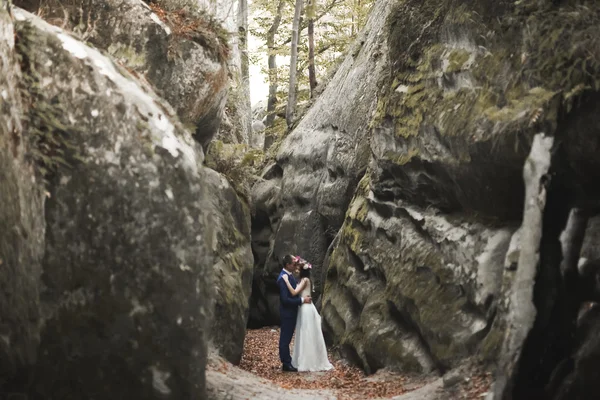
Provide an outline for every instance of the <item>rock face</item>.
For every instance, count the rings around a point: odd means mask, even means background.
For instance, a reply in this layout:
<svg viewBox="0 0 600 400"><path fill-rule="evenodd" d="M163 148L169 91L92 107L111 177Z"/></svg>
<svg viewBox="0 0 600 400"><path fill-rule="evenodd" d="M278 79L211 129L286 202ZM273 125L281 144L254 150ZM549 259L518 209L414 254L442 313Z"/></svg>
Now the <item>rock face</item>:
<svg viewBox="0 0 600 400"><path fill-rule="evenodd" d="M553 45L561 48L565 72L585 58L577 49L592 45L586 39L588 13L570 6L515 6L508 2L477 2L457 8L437 2L393 2L386 19L384 60L393 60L382 80L376 112L372 115L370 144L373 156L368 175L358 189L329 262L323 316L334 337L369 370L395 364L404 369L441 370L452 367L460 359L476 353L493 361L504 336L506 310L512 305L506 299L513 273L503 270L504 257L523 210L523 164L535 132L556 133L564 113L572 112L573 100L595 86L595 79L575 68L568 79L559 80L544 62L554 55ZM581 187L568 190L592 198L593 192L587 183L592 169L586 171L586 154L578 150L592 131L582 129L578 135L570 135L564 146L572 172L561 166L555 171L568 189L577 180ZM560 40L552 44L544 33L561 18L569 18L570 29L560 23ZM401 346L397 341L385 341L386 335L407 337ZM550 290L557 282L546 281L535 290ZM574 116L588 108L585 95ZM536 361L532 357L522 373L527 376ZM521 30L524 25L536 27L533 31ZM592 75L599 74L594 65Z"/></svg>
<svg viewBox="0 0 600 400"><path fill-rule="evenodd" d="M229 35L229 44L230 50L228 62L229 78L229 92L221 126L217 136L223 143L240 143L252 145L255 141L255 135L251 127L251 110L250 97L248 48L247 44L248 38L248 0L222 0L218 1L208 0L199 0L200 7L221 23Z"/></svg>
<svg viewBox="0 0 600 400"><path fill-rule="evenodd" d="M482 352L500 343L495 331L490 334L502 288L503 262L512 234L518 226L522 198L521 167L525 154L500 147L492 153L492 138L475 137L475 131L450 132L461 105L460 97L472 95L471 73L462 70L476 63L468 49L478 47L463 37L459 40L453 36L451 14L442 19L432 7L381 1L377 3L368 23L382 28L380 32L370 32L356 59L372 60L379 68L361 71L365 76L380 71L373 79L384 88L379 91L375 112L363 116L370 124L370 147L372 158L369 169L358 188L327 261L327 281L323 303L325 327L347 355L371 372L385 366L414 371L444 371L475 352L486 336L491 343ZM402 65L404 50L423 39L413 38L405 42L410 26L420 25L413 18L421 14L426 39L423 46L431 45L435 55L416 49ZM448 70L448 58L454 59L454 52L466 52L460 69ZM492 175L502 175L513 190L488 182ZM428 116L445 110L449 114L445 120ZM360 81L360 71L355 69L350 79ZM454 110L446 110L445 99L451 100ZM401 120L403 113L417 122ZM459 85L445 81L460 80Z"/></svg>
<svg viewBox="0 0 600 400"><path fill-rule="evenodd" d="M256 186L257 208L267 212L259 218L270 220L269 227L258 221L253 223L257 231L264 227L266 231L253 238L257 249L270 243L269 257L257 264L255 274L260 292L254 292L262 310L268 310L267 314L260 312L267 320L278 320L278 306L276 302L264 303L261 299L270 298L278 294L274 282L280 269L279 260L287 253L298 254L312 263L316 291L319 295L324 287L321 278L326 252L343 221L345 211L352 197L353 190L365 171L369 156L367 137L368 121L365 116L371 114L376 106L377 74L372 71L373 66L367 62L368 52L357 54L361 45L376 52L381 42L374 38L364 44L365 36L357 42L353 54L357 59L350 57L344 62L327 90L320 96L295 129L285 140L277 157L277 168L282 174L271 174L267 179L277 179L281 191L277 198L264 197L265 185L260 184ZM355 73L365 77L359 84L351 79ZM283 210L282 215L269 215L277 210ZM376 65L377 72L384 65ZM375 32L380 30L373 25Z"/></svg>
<svg viewBox="0 0 600 400"><path fill-rule="evenodd" d="M105 51L115 61L141 79L151 84L157 93L167 100L176 110L182 121L195 132L195 139L205 146L216 133L220 125L230 80L235 78L235 100L240 104L236 109L240 115L244 115L243 100L249 101L249 93L244 93L240 76L243 63L238 24L244 25L247 17L239 4L228 4L239 8L234 16L227 14L228 9L222 4L214 10L196 2L159 1L153 8L160 16L153 12L145 2L138 0L100 2L95 0L56 5L52 3L23 0L17 3L33 11L39 11L50 22L67 28L84 40ZM213 264L217 274L216 316L214 342L228 360L237 363L241 355L247 317L252 261L250 246L249 213L226 182L216 173L206 172L208 199L218 211L215 218L217 228L215 232L219 244L213 250ZM235 132L240 142L247 141L247 131L241 131L242 123ZM185 14L178 13L183 9Z"/></svg>
<svg viewBox="0 0 600 400"><path fill-rule="evenodd" d="M212 271L210 267L213 234L209 217L215 212L208 199L202 149L177 121L174 111L155 97L151 90L135 83L131 76L97 51L76 40L65 32L21 10L16 9L16 35L25 83L35 98L31 122L27 134L38 128L51 135L60 129L72 142L64 160L72 165L48 175L49 184L45 212L46 230L39 295L41 324L40 341L35 364L20 370L7 385L13 392L26 391L30 398L204 398L206 353L212 303ZM34 281L37 253L29 251L22 261L32 260L30 279ZM23 287L33 294L38 287L23 280ZM48 111L61 109L50 120ZM45 90L36 94L34 88L41 84ZM29 245L38 243L35 235Z"/></svg>
<svg viewBox="0 0 600 400"><path fill-rule="evenodd" d="M0 326L0 376L5 377L12 376L18 369L23 368L35 362L36 349L39 342L39 298L41 266L44 238L44 221L43 194L40 183L34 173L32 165L27 160L31 150L31 143L23 133L22 121L23 117L22 103L17 85L21 77L15 54L14 33L7 2L3 0L0 4L0 186L0 257L0 313L2 322Z"/></svg>
<svg viewBox="0 0 600 400"><path fill-rule="evenodd" d="M89 0L64 3L22 0L14 2L33 12L38 10L48 20L73 32L92 45L105 51L120 64L149 82L158 94L175 108L182 122L193 130L198 141L205 147L218 131L227 96L228 80L227 58L228 53L226 38L219 38L221 28L206 16L195 16L191 13L185 18L177 15L178 5L165 2L164 19L172 22L168 24L162 21L145 2L138 0L117 1ZM188 30L183 30L183 26L189 26Z"/></svg>
<svg viewBox="0 0 600 400"><path fill-rule="evenodd" d="M388 365L405 370L443 372L475 353L486 360L511 359L503 373L510 383L499 391L498 398L529 398L549 381L551 372L564 357L584 358L569 338L576 328L563 303L579 305L579 298L563 288L559 237L571 207L594 208L598 203L596 147L598 139L597 102L600 77L597 49L599 6L594 2L523 2L478 0L458 5L452 2L380 0L375 4L365 30L320 97L284 143L276 161L280 172L272 183L257 184L253 231L261 232L252 240L258 263L251 320L277 320L272 283L278 258L287 252L298 253L317 266L317 288L324 291L322 305L323 324L332 341L369 372ZM539 313L514 352L506 354L505 337L514 337L520 320L508 319L509 311L520 308L509 297L517 291L513 261L519 259L517 227L522 223L524 192L523 173L534 136L541 132L554 137L552 168L540 186L548 189L548 202L545 206L541 264L538 278L524 283L537 297L533 300Z"/></svg>
<svg viewBox="0 0 600 400"><path fill-rule="evenodd" d="M370 174L364 178L347 214L345 222L328 262L327 279L323 304L323 316L326 329L342 347L344 354L371 372L386 366L408 371L426 372L446 370L476 351L477 346L490 330L496 310L496 301L501 294L504 257L514 228L509 226L493 228L474 221L468 222L458 216L448 216L436 210L419 208L404 202L381 201L369 188Z"/></svg>
<svg viewBox="0 0 600 400"><path fill-rule="evenodd" d="M249 322L249 327L258 327L277 324L279 316L279 293L275 279L272 275L277 269L272 267L271 274L265 272L264 267L269 259L277 228L281 220L282 211L281 200L281 185L283 170L278 164L272 164L263 171L260 181L256 183L252 190L252 198L251 202L252 208L252 251L254 255L255 270L253 278Z"/></svg>
<svg viewBox="0 0 600 400"><path fill-rule="evenodd" d="M214 212L213 219L215 235L215 247L213 247L213 268L216 285L214 317L212 328L212 340L222 356L230 362L238 364L241 359L248 318L250 297L254 260L250 244L250 212L248 207L222 175L206 168L206 181L211 205Z"/></svg>

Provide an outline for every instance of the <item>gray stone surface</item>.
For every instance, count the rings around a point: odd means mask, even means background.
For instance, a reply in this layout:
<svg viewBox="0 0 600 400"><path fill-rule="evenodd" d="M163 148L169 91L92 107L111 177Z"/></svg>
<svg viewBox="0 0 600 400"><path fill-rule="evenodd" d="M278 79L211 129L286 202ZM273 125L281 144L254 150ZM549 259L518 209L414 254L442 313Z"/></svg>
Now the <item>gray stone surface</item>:
<svg viewBox="0 0 600 400"><path fill-rule="evenodd" d="M255 375L235 367L226 363L220 359L211 357L210 365L207 371L207 377L208 399L213 400L244 400L249 398L259 400L283 399L296 400L334 400L338 398L331 391L321 390L293 389L285 389L265 379L260 378Z"/></svg>
<svg viewBox="0 0 600 400"><path fill-rule="evenodd" d="M227 96L228 82L227 60L219 57L218 34L212 31L210 25L200 17L202 33L191 32L189 37L174 33L173 29L159 19L142 0L84 0L69 2L37 2L22 0L14 2L33 12L38 11L48 20L71 31L86 42L108 53L111 58L151 84L158 95L165 99L176 111L182 122L193 130L198 141L205 146L218 131ZM168 4L164 6L170 11L178 9L174 4Z"/></svg>
<svg viewBox="0 0 600 400"><path fill-rule="evenodd" d="M569 206L597 207L600 196L594 181L598 179L598 90L600 77L596 37L600 10L595 2L529 3L483 0L459 4L429 0L376 1L364 33L357 40L326 88L283 144L276 160L281 169L281 192L261 203L275 205L253 230L262 232L254 248L269 249L269 257L257 266L255 280L262 282L255 308L258 320L276 319L276 293L272 284L281 254L298 253L316 265L316 284L322 295L322 316L327 335L348 357L371 371L386 366L415 371L444 371L475 355L494 362L505 336L516 332L504 319L510 309L521 307L508 301L520 249L517 231L521 223L524 200L523 169L534 135L541 132L555 137L553 168L542 184L552 187L543 235L544 251L536 279L529 280L527 291L540 294L534 301L538 314L522 359L524 369L518 373L521 387L539 391L557 359L569 353L560 343L572 321L557 317L572 299L560 300L561 284L555 268L560 263L559 244L554 237ZM584 254L593 255L591 237L584 246ZM256 185L257 197L264 198L265 186ZM538 359L544 359L545 367L535 367ZM557 336L544 334L551 329Z"/></svg>
<svg viewBox="0 0 600 400"><path fill-rule="evenodd" d="M213 259L213 272L215 276L215 297L211 340L219 350L221 355L230 362L238 364L241 360L249 310L249 303L252 281L254 259L250 243L250 211L248 206L236 193L224 176L207 168L205 172L206 186L211 210L213 210L212 227L215 235L214 245L212 249Z"/></svg>
<svg viewBox="0 0 600 400"><path fill-rule="evenodd" d="M356 185L366 169L369 156L368 139L368 116L374 111L376 104L377 78L386 68L385 62L371 63L372 53L383 52L384 18L389 4L377 8L368 28L369 35L361 35L354 47L354 51L342 64L332 81L281 145L281 150L277 156L277 162L282 171L281 192L274 210L283 209L281 217L271 217L278 221L268 229L273 229L272 245L267 260L258 264L255 274L262 280L265 291L260 294L264 297L271 296L276 288L272 284L280 267L279 260L287 253L298 254L313 264L313 278L317 295L322 293L324 283L321 278L324 258L330 243L343 222L344 214ZM263 303L268 313L265 317L277 316L277 309ZM256 190L263 190L260 184Z"/></svg>
<svg viewBox="0 0 600 400"><path fill-rule="evenodd" d="M33 376L27 387L30 397L83 398L203 398L205 394L205 368L213 292L211 258L213 240L212 206L208 200L202 151L189 133L177 121L174 111L136 83L124 70L119 70L108 58L59 29L24 11L15 9L17 37L21 44L19 51L28 64L28 70L43 82L45 98L63 110L59 122L73 139L72 168L62 168L50 180L45 219L46 229L42 281L39 292L41 320L40 343L35 364L20 371L11 382L13 390Z"/></svg>
<svg viewBox="0 0 600 400"><path fill-rule="evenodd" d="M24 132L22 123L24 115L18 82L22 79L15 52L15 38L7 1L3 0L0 3L0 377L0 386L6 377L13 375L18 369L23 368L35 362L37 346L39 342L39 320L40 316L39 299L41 264L44 247L44 197L40 179L36 176L33 166L28 157L31 150L31 142Z"/></svg>

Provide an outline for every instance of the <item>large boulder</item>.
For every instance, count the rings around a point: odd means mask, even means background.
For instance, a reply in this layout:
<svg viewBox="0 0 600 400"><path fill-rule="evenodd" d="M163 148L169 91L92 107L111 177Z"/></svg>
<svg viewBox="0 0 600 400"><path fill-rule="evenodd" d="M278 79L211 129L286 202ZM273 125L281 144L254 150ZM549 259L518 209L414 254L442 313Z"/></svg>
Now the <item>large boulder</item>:
<svg viewBox="0 0 600 400"><path fill-rule="evenodd" d="M255 269L253 277L249 322L249 327L258 327L277 324L279 320L279 294L275 278L263 268L269 259L273 245L277 228L281 220L283 209L281 205L281 183L283 171L279 164L273 163L265 168L261 175L261 179L253 186L251 203L252 207L252 249L254 256Z"/></svg>
<svg viewBox="0 0 600 400"><path fill-rule="evenodd" d="M207 168L205 173L207 189L214 214L213 219L213 228L215 236L213 251L213 270L215 277L215 291L214 318L211 337L214 344L222 356L231 363L238 364L241 360L248 318L254 261L250 243L251 230L250 225L250 211L248 205L242 200L223 175Z"/></svg>
<svg viewBox="0 0 600 400"><path fill-rule="evenodd" d="M269 208L274 211L281 208L283 215L270 217L271 225L265 229L273 231L271 248L267 260L256 265L255 276L259 281L262 289L255 294L265 298L277 295L277 288L273 283L277 276L282 256L288 253L297 254L313 263L313 274L317 298L322 293L323 285L322 278L323 264L328 248L343 222L345 212L357 184L366 169L369 157L368 136L368 116L376 109L377 77L384 72L385 63L379 62L371 63L371 52L377 52L381 43L377 35L383 28L373 23L366 31L372 30L372 35L362 35L353 46L350 56L342 63L337 74L327 88L281 145L277 160L277 168L281 171L278 198L264 199L265 204L277 202L278 206ZM278 320L278 304L272 301L270 306L263 304L263 310L252 314L268 320ZM264 185L257 185L257 197L264 197ZM360 75L363 79L359 81L352 78ZM257 225L255 229L262 229L258 220ZM266 242L262 234L259 241Z"/></svg>
<svg viewBox="0 0 600 400"><path fill-rule="evenodd" d="M41 267L41 260L44 248L44 227L43 188L30 160L32 141L23 131L22 121L24 116L23 106L18 85L21 76L15 52L14 32L7 1L0 2L0 317L0 377L10 377L18 370L34 363L39 339L39 321L40 315L39 298Z"/></svg>
<svg viewBox="0 0 600 400"><path fill-rule="evenodd" d="M53 2L24 1L18 2L31 10L38 10L48 21L67 28L89 43L105 51L112 59L152 85L156 91L174 107L185 125L192 125L197 140L205 146L217 132L223 113L229 78L239 78L242 62L238 33L231 35L224 33L237 31L236 25L245 21L239 10L233 16L226 13L233 4L212 9L193 1L181 2L168 0L156 2L151 8L142 0L102 1L93 0L68 3L59 7ZM217 273L217 307L214 340L226 359L234 363L239 362L245 331L251 277L247 277L248 269L252 270L252 257L250 251L249 213L223 178L211 171L206 176L210 200L219 212L216 216L218 245L214 252L214 267ZM240 87L233 98L241 104L235 110L243 115L242 101L248 98ZM235 134L242 143L247 134L240 126ZM231 71L239 71L237 76Z"/></svg>
<svg viewBox="0 0 600 400"><path fill-rule="evenodd" d="M560 247L557 234L563 229L570 205L597 203L599 190L591 182L598 178L597 157L592 154L598 143L597 103L600 74L597 39L598 4L589 1L583 6L545 2L515 4L511 1L472 1L459 6L449 1L378 1L370 17L385 27L379 36L382 44L370 59L390 62L381 75L376 110L370 117L371 168L349 207L343 227L329 257L323 312L325 324L333 339L370 371L387 365L419 370L444 370L477 353L489 360L495 360L506 337L527 337L511 350L504 346L502 358L510 359L504 372L515 386L506 386L505 398L534 395L548 380L556 362L570 352L569 321L564 310L574 292L564 291L560 278ZM510 238L521 222L524 200L523 169L535 134L542 132L555 137L552 172L543 183L551 188L544 217L542 262L537 279L512 287L514 248L505 263L503 254L519 237ZM506 324L507 315L527 306L509 301L509 294L525 289L535 294L534 326L519 326L520 320ZM352 74L352 79L361 82L362 75ZM404 342L388 339L403 336Z"/></svg>
<svg viewBox="0 0 600 400"><path fill-rule="evenodd" d="M370 172L363 180L346 216L346 220L329 258L323 308L324 329L341 348L343 354L370 372L386 367L415 372L444 372L476 352L477 347L490 331L496 315L498 299L502 297L502 281L505 257L515 225L493 227L459 216L450 216L431 208L423 209L406 202L387 202L377 198L371 189ZM489 335L488 342L481 353L487 360L494 360L501 341L501 331Z"/></svg>
<svg viewBox="0 0 600 400"><path fill-rule="evenodd" d="M513 396L529 387L537 389L547 381L556 363L573 349L568 339L571 324L561 309L561 295L574 296L573 291L564 290L558 267L561 258L558 238L571 206L598 206L598 125L597 120L600 79L598 32L600 9L596 2L525 2L478 0L468 2L377 0L364 31L320 97L284 143L276 159L281 169L281 191L263 204L278 203L263 220L262 247L271 242L268 259L254 273L264 284L258 296L261 312L277 313L269 308L269 291L282 253L296 252L315 263L317 289L322 290L321 277L326 276L322 313L327 334L350 357L370 371L386 366L422 371L443 371L476 354L491 362L496 359L506 338L525 332L517 351L501 354L516 361L507 365L508 380L518 376ZM544 216L542 265L538 277L512 287L525 194L522 171L533 168L527 158L535 135L541 132L554 138L551 173L544 177L543 187L551 187ZM525 288L535 295L535 327L507 321L507 315L524 306L510 301L509 295ZM267 226L280 213L272 238L265 241ZM369 165L361 185L356 184ZM256 186L257 196L266 190Z"/></svg>
<svg viewBox="0 0 600 400"><path fill-rule="evenodd" d="M45 210L46 233L39 295L41 320L40 343L35 364L20 370L7 385L8 390L26 392L32 398L142 398L154 399L205 398L205 369L213 290L211 260L214 236L212 229L213 206L207 199L207 185L201 148L177 120L174 111L106 57L61 30L24 11L16 9L16 38L24 76L22 80L29 95L29 124L27 134L40 130L46 134L51 148L65 150L61 162L71 166L55 169L47 174L49 192Z"/></svg>
<svg viewBox="0 0 600 400"><path fill-rule="evenodd" d="M182 5L161 1L161 7L155 7L161 18L142 0L81 0L70 2L21 0L13 2L33 12L37 11L48 21L71 31L90 44L105 51L117 62L151 84L157 93L175 109L182 122L195 132L196 139L205 147L218 131L227 96L228 82L228 70L227 66L229 49L225 32L218 22L206 14L193 13L193 8L185 13L178 12Z"/></svg>

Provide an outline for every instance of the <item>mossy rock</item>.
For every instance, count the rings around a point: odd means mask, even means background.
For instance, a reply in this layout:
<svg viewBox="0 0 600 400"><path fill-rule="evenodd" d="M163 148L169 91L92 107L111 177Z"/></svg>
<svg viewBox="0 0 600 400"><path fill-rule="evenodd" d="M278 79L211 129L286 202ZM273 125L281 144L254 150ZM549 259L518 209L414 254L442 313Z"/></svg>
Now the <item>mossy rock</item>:
<svg viewBox="0 0 600 400"><path fill-rule="evenodd" d="M584 4L516 3L509 1L472 1L458 6L451 2L409 0L395 4L388 18L388 47L392 64L388 75L381 78L382 88L378 95L377 108L370 123L375 141L380 137L396 145L378 148L374 158L384 172L372 179L376 193L381 186L396 185L393 195L418 205L439 207L447 211L466 211L497 218L516 219L521 216L522 204L512 201L504 194L513 192L512 198L520 198L523 192L520 167L525 159L534 134L540 132L561 136L565 147L574 146L581 138L567 135L565 127L557 129L566 114L582 112L600 89L599 36L600 10L596 3L587 0ZM588 162L575 159L584 157L578 149L573 152L574 164ZM586 135L594 135L590 128Z"/></svg>

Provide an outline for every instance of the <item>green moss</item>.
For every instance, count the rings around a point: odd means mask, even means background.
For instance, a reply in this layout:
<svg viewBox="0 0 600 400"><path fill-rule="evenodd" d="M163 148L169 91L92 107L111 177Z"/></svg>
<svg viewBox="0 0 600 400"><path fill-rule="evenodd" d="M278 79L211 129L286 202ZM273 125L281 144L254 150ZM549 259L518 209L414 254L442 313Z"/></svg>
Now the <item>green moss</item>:
<svg viewBox="0 0 600 400"><path fill-rule="evenodd" d="M356 193L357 196L361 195L359 196L367 197L371 188L371 171L367 170L359 182L357 186Z"/></svg>
<svg viewBox="0 0 600 400"><path fill-rule="evenodd" d="M484 362L492 362L496 361L504 340L504 334L505 330L504 327L500 328L494 325L491 330L488 334L484 339L481 344L478 351L478 357Z"/></svg>
<svg viewBox="0 0 600 400"><path fill-rule="evenodd" d="M219 140L214 140L209 145L206 153L205 162L207 166L224 175L237 193L241 196L244 201L249 205L251 187L258 178L258 174L264 164L265 157L263 152L259 150L250 150L246 144L234 144L224 143Z"/></svg>
<svg viewBox="0 0 600 400"><path fill-rule="evenodd" d="M448 65L444 73L452 73L460 71L470 58L471 54L467 51L463 49L458 49L451 52L448 57Z"/></svg>
<svg viewBox="0 0 600 400"><path fill-rule="evenodd" d="M360 252L360 248L362 241L362 237L361 233L356 230L352 223L347 221L344 224L342 228L342 233L341 242L345 244L356 253Z"/></svg>
<svg viewBox="0 0 600 400"><path fill-rule="evenodd" d="M135 69L145 68L146 64L145 52L139 53L131 46L117 43L113 43L108 47L107 51L112 57L118 60L126 60L125 64L130 68Z"/></svg>
<svg viewBox="0 0 600 400"><path fill-rule="evenodd" d="M384 82L370 127L376 127L391 120L399 137L410 138L420 134L424 127L434 126L442 136L458 137L480 132L485 136L498 136L508 133L516 134L531 129L552 131L556 125L558 110L562 105L569 112L579 97L591 90L600 91L600 8L588 1L589 7L562 6L557 7L520 6L486 10L483 2L480 9L474 4L451 7L447 4L428 0L418 3L414 0L408 0L399 4L388 21L390 50L395 67ZM440 30L455 30L457 26L481 44L477 51L457 48L455 44L440 42ZM452 77L448 78L448 89L440 85L446 78L442 73L451 75L458 71L466 71L473 84L462 88L452 88ZM407 154L395 160L401 165L411 159ZM460 161L469 161L468 152L456 155ZM425 28L417 34L408 28L419 25ZM494 36L488 35L491 31L504 33Z"/></svg>
<svg viewBox="0 0 600 400"><path fill-rule="evenodd" d="M488 108L484 110L484 114L490 121L499 122L505 122L516 121L526 116L531 118L536 111L550 102L551 99L555 96L556 92L552 92L540 87L537 87L532 89L526 94L510 100L509 104L501 108L494 106Z"/></svg>
<svg viewBox="0 0 600 400"><path fill-rule="evenodd" d="M365 199L365 202L364 200L356 213L355 219L360 222L362 222L366 221L368 215L369 209L368 203Z"/></svg>
<svg viewBox="0 0 600 400"><path fill-rule="evenodd" d="M537 9L526 16L526 21L529 31L525 39L525 45L527 52L523 57L523 75L552 90L563 90L567 92L582 84L591 88L596 91L600 90L600 51L598 47L600 43L600 9L594 4L590 2L590 7L565 7L550 9Z"/></svg>
<svg viewBox="0 0 600 400"><path fill-rule="evenodd" d="M408 163L415 157L419 154L419 150L416 148L410 148L407 152L399 154L391 151L387 151L383 154L385 159L393 162L398 165L404 165Z"/></svg>
<svg viewBox="0 0 600 400"><path fill-rule="evenodd" d="M417 135L428 113L432 111L435 104L443 93L435 80L433 60L440 57L443 51L442 47L434 45L426 52L421 60L416 64L416 68L395 76L392 86L380 96L371 126L381 124L385 118L392 117L395 123L395 131L398 136L407 138Z"/></svg>
<svg viewBox="0 0 600 400"><path fill-rule="evenodd" d="M36 34L35 30L29 22L16 23L15 45L22 73L21 94L25 104L29 104L29 109L23 120L27 139L30 143L28 156L32 159L46 183L63 168L71 168L75 163L84 161L77 150L74 138L81 134L81 130L68 122L64 122L68 112L63 105L59 102L57 97L49 98L46 92L41 86L42 79L38 71L38 65L33 48L43 46Z"/></svg>

